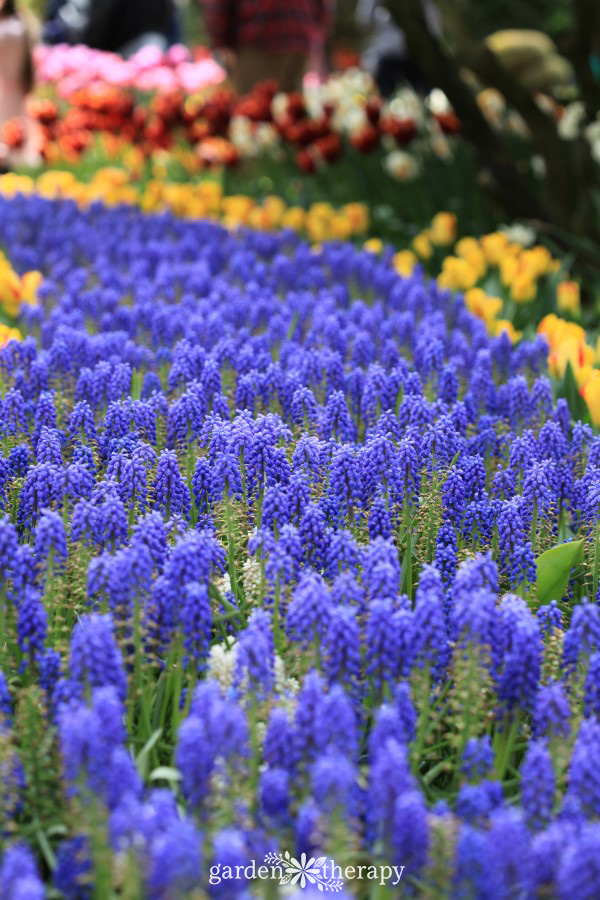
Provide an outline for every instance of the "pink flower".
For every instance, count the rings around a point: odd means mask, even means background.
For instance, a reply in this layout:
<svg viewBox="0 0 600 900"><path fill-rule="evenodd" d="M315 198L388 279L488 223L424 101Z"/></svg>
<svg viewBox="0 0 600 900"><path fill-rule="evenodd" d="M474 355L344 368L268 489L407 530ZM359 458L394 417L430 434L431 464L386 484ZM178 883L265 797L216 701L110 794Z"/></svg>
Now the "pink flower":
<svg viewBox="0 0 600 900"><path fill-rule="evenodd" d="M176 71L179 82L186 93L194 93L209 85L218 84L222 82L225 78L225 72L213 59L208 59L197 63L185 63L178 66Z"/></svg>
<svg viewBox="0 0 600 900"><path fill-rule="evenodd" d="M158 67L141 72L137 78L136 85L140 90L154 90L162 92L171 92L177 89L179 85L178 79L171 69L163 65Z"/></svg>
<svg viewBox="0 0 600 900"><path fill-rule="evenodd" d="M161 50L155 46L144 46L131 57L131 62L140 70L146 70L161 66L163 61L163 55Z"/></svg>
<svg viewBox="0 0 600 900"><path fill-rule="evenodd" d="M133 87L146 91L172 92L181 88L187 93L194 93L207 86L221 83L225 77L225 72L210 55L208 50L204 50L199 60L194 63L188 49L182 45L173 45L164 56L157 47L150 46L142 48L128 61L115 54L98 51L82 45L71 46L62 44L51 47L41 46L35 48L34 57L38 81L54 83L61 98L66 98L75 91L99 83L122 88Z"/></svg>
<svg viewBox="0 0 600 900"><path fill-rule="evenodd" d="M170 66L175 67L190 60L190 54L188 48L181 44L175 44L168 49L166 56L166 60Z"/></svg>

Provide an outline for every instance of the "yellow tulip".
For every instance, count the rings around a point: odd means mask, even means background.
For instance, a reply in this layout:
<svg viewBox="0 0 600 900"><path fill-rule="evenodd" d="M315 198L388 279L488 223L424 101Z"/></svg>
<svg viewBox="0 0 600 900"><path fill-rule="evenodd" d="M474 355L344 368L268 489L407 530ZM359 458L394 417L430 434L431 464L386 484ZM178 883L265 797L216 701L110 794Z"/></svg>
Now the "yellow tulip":
<svg viewBox="0 0 600 900"><path fill-rule="evenodd" d="M588 407L594 426L600 426L600 370L593 369L588 379L581 388L581 393Z"/></svg>
<svg viewBox="0 0 600 900"><path fill-rule="evenodd" d="M467 257L480 251L480 247L478 241L472 237L462 237L456 244L454 249L456 254L461 257Z"/></svg>
<svg viewBox="0 0 600 900"><path fill-rule="evenodd" d="M139 203L140 209L144 212L156 212L160 207L160 199L154 195L151 191L147 191L139 197Z"/></svg>
<svg viewBox="0 0 600 900"><path fill-rule="evenodd" d="M430 259L433 253L429 231L423 231L414 238L412 242L412 246L414 250L421 259L426 260Z"/></svg>
<svg viewBox="0 0 600 900"><path fill-rule="evenodd" d="M290 228L295 231L300 231L304 228L306 215L305 211L299 207L289 207L282 217L281 222L282 227L286 228Z"/></svg>
<svg viewBox="0 0 600 900"><path fill-rule="evenodd" d="M486 258L483 252L480 248L476 249L464 255L464 257L476 271L478 279L483 278L486 273L488 267Z"/></svg>
<svg viewBox="0 0 600 900"><path fill-rule="evenodd" d="M374 237L369 239L364 243L363 248L364 250L373 254L378 255L382 253L383 247L383 241L379 238Z"/></svg>
<svg viewBox="0 0 600 900"><path fill-rule="evenodd" d="M349 219L352 225L352 231L356 234L360 234L366 231L369 226L369 210L365 203L354 202L343 205L341 210Z"/></svg>
<svg viewBox="0 0 600 900"><path fill-rule="evenodd" d="M549 367L552 374L560 378L564 375L568 363L570 363L577 382L581 386L589 375L595 360L595 352L585 341L573 336L566 336L549 355Z"/></svg>
<svg viewBox="0 0 600 900"><path fill-rule="evenodd" d="M350 221L343 213L337 213L332 216L330 222L330 231L331 237L337 240L348 240L352 234L352 226Z"/></svg>
<svg viewBox="0 0 600 900"><path fill-rule="evenodd" d="M393 258L393 264L397 273L402 276L408 276L412 274L418 262L417 256L410 250L404 250L396 253Z"/></svg>
<svg viewBox="0 0 600 900"><path fill-rule="evenodd" d="M51 170L42 174L37 178L36 187L36 192L47 199L52 199L69 196L69 190L73 188L77 182L75 175L72 172Z"/></svg>
<svg viewBox="0 0 600 900"><path fill-rule="evenodd" d="M508 242L507 236L501 232L493 232L482 237L480 243L482 249L488 264L494 266L499 266L506 253Z"/></svg>
<svg viewBox="0 0 600 900"><path fill-rule="evenodd" d="M517 272L510 285L510 290L511 298L517 303L526 303L532 301L536 295L536 286L535 282L527 272Z"/></svg>
<svg viewBox="0 0 600 900"><path fill-rule="evenodd" d="M478 242L473 238L466 237L458 241L455 248L456 254L460 257L468 260L471 265L477 272L479 279L485 275L487 268L487 261L485 255Z"/></svg>
<svg viewBox="0 0 600 900"><path fill-rule="evenodd" d="M107 185L124 185L129 183L129 174L125 170L115 166L106 166L97 170L92 178L92 182L98 182Z"/></svg>
<svg viewBox="0 0 600 900"><path fill-rule="evenodd" d="M220 182L213 180L207 180L199 183L197 187L200 195L211 213L218 213L220 209L223 196L223 188Z"/></svg>
<svg viewBox="0 0 600 900"><path fill-rule="evenodd" d="M222 208L226 218L236 220L238 224L246 224L251 210L255 204L253 198L243 195L233 195L222 199Z"/></svg>
<svg viewBox="0 0 600 900"><path fill-rule="evenodd" d="M508 335L512 343L516 342L522 337L522 332L516 331L512 322L505 319L497 319L492 326L492 333L494 336L498 336L505 332Z"/></svg>
<svg viewBox="0 0 600 900"><path fill-rule="evenodd" d="M308 213L305 222L305 229L312 243L319 244L328 239L328 226L327 221L320 216Z"/></svg>
<svg viewBox="0 0 600 900"><path fill-rule="evenodd" d="M480 318L485 322L489 327L502 309L503 303L500 298L487 295L483 289L478 287L474 287L466 291L464 295L465 305L469 311Z"/></svg>
<svg viewBox="0 0 600 900"><path fill-rule="evenodd" d="M260 207L257 207L251 210L248 219L248 224L252 227L262 231L268 231L272 229L274 225L274 220L269 209L264 206Z"/></svg>
<svg viewBox="0 0 600 900"><path fill-rule="evenodd" d="M537 245L529 250L524 251L523 257L525 258L526 264L532 268L535 272L536 276L541 276L546 274L550 271L550 267L552 263L552 257L548 249L541 245Z"/></svg>
<svg viewBox="0 0 600 900"><path fill-rule="evenodd" d="M557 308L562 312L568 312L575 315L579 314L580 310L580 289L578 284L573 281L567 281L557 284Z"/></svg>
<svg viewBox="0 0 600 900"><path fill-rule="evenodd" d="M512 256L504 256L500 262L500 275L501 281L504 287L509 287L513 280L518 270L519 266L517 259Z"/></svg>
<svg viewBox="0 0 600 900"><path fill-rule="evenodd" d="M29 195L35 190L35 184L33 179L28 176L8 173L0 176L0 194L10 197L14 197L18 194Z"/></svg>
<svg viewBox="0 0 600 900"><path fill-rule="evenodd" d="M430 238L432 243L438 246L449 246L455 242L457 230L457 218L454 213L446 212L438 212L432 220L430 230Z"/></svg>
<svg viewBox="0 0 600 900"><path fill-rule="evenodd" d="M449 256L444 259L442 266L442 271L438 279L439 286L450 290L468 290L476 285L478 278L478 273L476 268L471 265L470 261L460 257Z"/></svg>
<svg viewBox="0 0 600 900"><path fill-rule="evenodd" d="M332 215L334 210L332 206L329 202L321 201L312 204L309 209L309 212L311 215L320 216L324 218L328 218Z"/></svg>
<svg viewBox="0 0 600 900"><path fill-rule="evenodd" d="M19 329L8 326L0 322L0 348L6 345L11 340L22 341L22 335Z"/></svg>
<svg viewBox="0 0 600 900"><path fill-rule="evenodd" d="M268 211L273 225L279 224L286 209L286 205L283 199L275 195L269 195L265 198L263 206Z"/></svg>
<svg viewBox="0 0 600 900"><path fill-rule="evenodd" d="M537 332L545 337L551 349L557 345L557 339L562 330L562 326L565 324L563 320L559 318L556 314L552 313L544 316L538 325Z"/></svg>
<svg viewBox="0 0 600 900"><path fill-rule="evenodd" d="M38 291L43 279L42 273L38 271L33 270L24 274L21 279L21 302L31 306L36 305Z"/></svg>
<svg viewBox="0 0 600 900"><path fill-rule="evenodd" d="M7 266L3 266L0 272L0 307L6 314L12 318L16 317L19 312L21 297L21 280L16 272Z"/></svg>

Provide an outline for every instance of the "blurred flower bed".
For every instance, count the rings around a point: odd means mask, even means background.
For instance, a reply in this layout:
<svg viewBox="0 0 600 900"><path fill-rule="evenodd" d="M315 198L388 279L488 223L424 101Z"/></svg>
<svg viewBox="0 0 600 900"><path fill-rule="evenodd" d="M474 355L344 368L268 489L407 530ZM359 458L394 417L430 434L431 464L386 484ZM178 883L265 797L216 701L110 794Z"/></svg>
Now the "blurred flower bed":
<svg viewBox="0 0 600 900"><path fill-rule="evenodd" d="M249 193L251 185L264 193L267 186L293 204L299 192L304 203L327 199L337 204L367 199L384 223L393 208L409 201L417 220L425 221L442 206L450 175L463 209L471 207L470 218L481 219L483 206L469 152L459 137L460 123L437 92L425 103L409 88L387 103L379 97L368 74L355 69L333 77L323 84L307 83L303 94L285 95L277 93L275 85L266 83L240 99L225 85L204 84L202 91L182 84L150 88L151 75L157 68L141 69L142 79L132 75L127 61L122 78L102 79L103 68L121 64L100 54L98 64L72 72L80 55L86 60L88 53L77 48L65 53L68 62L61 66L61 52L49 50L41 70L46 79L53 71L58 80L41 80L37 95L30 104L30 114L38 124L40 151L45 164L85 168L101 143L112 157L134 144L147 161L164 150L186 159L187 172L226 169L231 193ZM26 139L21 121L8 121L0 131L0 141L16 152ZM180 67L157 66L158 71L178 72ZM92 61L98 55L89 51Z"/></svg>
<svg viewBox="0 0 600 900"><path fill-rule="evenodd" d="M92 49L86 46L57 45L53 46L39 45L34 48L34 59L36 80L40 89L50 85L60 98L68 98L82 89L95 87L131 88L139 91L168 93L180 90L189 94L221 82L225 77L224 71L206 50L198 50L194 57L184 45L175 45L163 54L157 47L145 46L127 60L118 55Z"/></svg>
<svg viewBox="0 0 600 900"><path fill-rule="evenodd" d="M85 182L96 169L118 161L136 177L147 179L155 166L166 180L185 181L207 171L221 174L227 194L278 195L290 206L305 207L325 200L338 207L356 201L367 203L374 232L396 244L406 239L412 229L425 227L439 209L450 209L477 234L495 229L502 217L482 188L487 173L480 170L469 144L461 137L461 125L442 92L436 89L423 99L408 87L389 100L381 100L368 74L356 68L333 75L324 84L307 78L302 94L281 95L274 84L262 84L246 97L236 97L209 56L192 61L184 47L174 47L165 57L152 48L127 61L80 47L37 48L38 90L29 107L37 126L41 159L46 166L71 169ZM544 163L532 148L525 124L494 89L484 89L477 94L480 107L495 129L508 136L520 166L541 189ZM558 121L564 142L573 141L581 129L581 108L575 103L565 106L540 93L536 101ZM0 141L17 155L28 135L21 121L8 121L0 130ZM594 122L584 130L594 157L600 152L600 133Z"/></svg>

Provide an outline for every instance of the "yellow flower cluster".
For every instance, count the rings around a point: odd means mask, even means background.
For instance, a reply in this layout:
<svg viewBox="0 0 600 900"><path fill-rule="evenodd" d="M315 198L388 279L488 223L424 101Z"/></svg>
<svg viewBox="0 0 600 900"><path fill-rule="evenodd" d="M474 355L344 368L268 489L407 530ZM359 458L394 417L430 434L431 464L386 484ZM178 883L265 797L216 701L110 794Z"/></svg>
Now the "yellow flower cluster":
<svg viewBox="0 0 600 900"><path fill-rule="evenodd" d="M306 210L297 206L288 206L279 196L269 196L261 203L245 195L225 196L220 181L207 179L201 181L181 183L165 181L157 178L138 185L133 183L125 170L116 166L110 166L98 170L88 183L80 182L71 171L48 170L35 179L26 176L11 174L0 176L0 194L12 196L18 193L29 194L34 193L49 198L69 198L84 206L99 200L109 206L124 204L139 206L144 212L157 212L168 210L183 218L207 218L222 222L227 227L247 226L267 231L286 227L304 233L315 243L332 239L344 240L364 233L369 227L368 207L361 203L350 203L337 209L327 202L316 203Z"/></svg>
<svg viewBox="0 0 600 900"><path fill-rule="evenodd" d="M448 289L465 291L473 287L492 270L497 270L500 282L507 291L509 298L516 303L529 303L537 296L539 278L558 272L562 263L552 257L546 247L539 245L529 248L509 239L507 235L501 232L495 232L478 239L470 237L461 238L454 247L454 254L447 256L444 260L438 281L441 286Z"/></svg>
<svg viewBox="0 0 600 900"><path fill-rule="evenodd" d="M445 289L464 292L466 307L485 322L490 333L496 335L505 330L513 341L521 337L509 320L501 316L506 301L523 304L533 301L543 286L542 279L560 272L561 262L553 257L545 246L537 245L529 248L500 231L487 234L480 238L464 237L456 241L457 225L455 216L448 212L440 212L433 219L429 228L422 231L412 240L412 251L403 251L395 257L396 267L400 274L408 274L419 261L425 263L432 258L437 248L453 248L442 261L437 283ZM578 284L572 281L561 281L556 287L556 306L559 311L574 316L580 313L580 293ZM497 293L488 294L481 284L489 278L497 285ZM413 260L407 255L412 252Z"/></svg>
<svg viewBox="0 0 600 900"><path fill-rule="evenodd" d="M9 319L17 318L22 304L34 305L37 301L37 292L42 279L41 272L31 271L20 276L14 270L4 255L0 253L0 312ZM0 323L0 347L12 339L22 339L19 330L8 325Z"/></svg>
<svg viewBox="0 0 600 900"><path fill-rule="evenodd" d="M412 245L415 252L420 259L425 261L431 258L435 247L449 247L455 243L457 232L457 217L452 213L443 211L436 214L433 218L429 228L422 231L413 239Z"/></svg>

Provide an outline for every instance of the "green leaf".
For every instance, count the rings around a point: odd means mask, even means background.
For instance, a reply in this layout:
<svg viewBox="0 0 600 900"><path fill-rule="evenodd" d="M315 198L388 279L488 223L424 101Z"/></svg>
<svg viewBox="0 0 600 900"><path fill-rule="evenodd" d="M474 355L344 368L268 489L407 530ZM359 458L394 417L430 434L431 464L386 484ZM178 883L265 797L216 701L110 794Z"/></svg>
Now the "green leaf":
<svg viewBox="0 0 600 900"><path fill-rule="evenodd" d="M297 311L293 316L292 320L288 328L286 335L286 340L290 341L296 329L299 319Z"/></svg>
<svg viewBox="0 0 600 900"><path fill-rule="evenodd" d="M56 868L56 857L51 847L47 836L41 828L36 831L36 837L43 857L50 871L54 871Z"/></svg>
<svg viewBox="0 0 600 900"><path fill-rule="evenodd" d="M581 562L583 552L584 540L579 540L573 542L561 544L546 551L536 560L537 578L537 601L539 605L549 604L552 600L560 601L565 594L572 569Z"/></svg>
<svg viewBox="0 0 600 900"><path fill-rule="evenodd" d="M176 768L165 766L159 766L152 771L149 776L149 781L163 780L171 782L181 780L182 777L180 772Z"/></svg>
<svg viewBox="0 0 600 900"><path fill-rule="evenodd" d="M147 741L142 749L137 756L135 761L141 778L145 779L147 772L149 758L151 752L162 735L162 728L157 728Z"/></svg>
<svg viewBox="0 0 600 900"><path fill-rule="evenodd" d="M566 367L563 379L558 388L558 396L566 399L568 403L572 419L576 422L579 418L583 423L590 423L589 411L586 403L581 394L570 362L568 362Z"/></svg>

